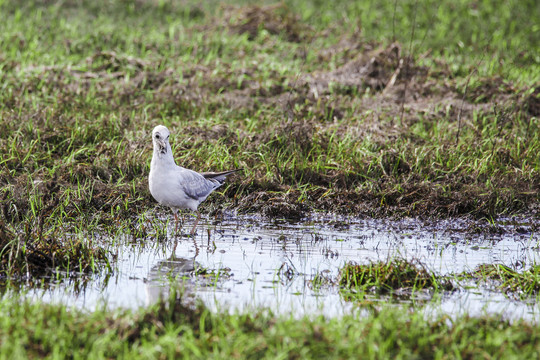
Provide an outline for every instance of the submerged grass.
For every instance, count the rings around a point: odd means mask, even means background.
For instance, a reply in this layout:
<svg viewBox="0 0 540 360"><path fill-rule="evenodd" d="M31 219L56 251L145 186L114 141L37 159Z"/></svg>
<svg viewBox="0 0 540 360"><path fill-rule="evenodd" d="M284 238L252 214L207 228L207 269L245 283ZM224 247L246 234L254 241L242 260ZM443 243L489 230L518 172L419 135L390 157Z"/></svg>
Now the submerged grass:
<svg viewBox="0 0 540 360"><path fill-rule="evenodd" d="M135 312L125 311L112 313L102 310L86 313L59 305L32 303L25 300L3 298L0 302L0 357L14 359L44 357L67 358L98 358L105 357L138 359L143 358L235 358L250 359L301 358L305 359L354 358L386 359L391 358L476 358L480 355L486 358L534 358L540 350L540 331L538 327L519 320L513 323L491 316L477 318L461 317L452 320L446 317L435 318L428 321L422 313L410 313L398 308L385 308L365 316L349 315L339 319L276 317L262 310L247 314L212 313L200 306L186 306L176 299L175 294L167 301L162 301L150 308Z"/></svg>

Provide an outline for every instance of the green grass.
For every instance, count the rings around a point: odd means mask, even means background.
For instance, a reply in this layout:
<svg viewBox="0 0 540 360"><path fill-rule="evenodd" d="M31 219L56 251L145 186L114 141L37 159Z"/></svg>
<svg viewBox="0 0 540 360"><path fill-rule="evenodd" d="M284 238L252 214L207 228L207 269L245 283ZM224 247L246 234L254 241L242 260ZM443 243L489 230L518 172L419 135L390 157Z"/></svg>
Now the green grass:
<svg viewBox="0 0 540 360"><path fill-rule="evenodd" d="M0 3L4 19L0 25L0 134L0 188L3 244L44 243L43 239L69 231L80 239L92 239L92 233L144 235L138 215L156 206L146 187L151 153L150 131L157 123L170 127L173 150L180 165L202 171L241 167L245 169L203 205L206 212L228 206L273 217L297 218L316 210L375 216L450 216L471 214L480 218L519 213L538 214L540 174L539 71L537 4L533 1L496 1L491 3L414 1L350 2L327 3L291 1L276 5L255 6L243 3L150 1L29 1L22 4L7 0Z"/></svg>
<svg viewBox="0 0 540 360"><path fill-rule="evenodd" d="M150 131L157 123L170 127L173 150L179 165L203 171L241 167L245 169L205 203L203 210L211 214L226 206L274 217L297 218L316 210L375 216L470 216L490 218L517 213L538 217L540 186L540 67L538 1L346 1L330 2L290 0L277 5L253 6L247 2L143 1L0 1L0 281L27 274L33 279L52 273L110 270L108 248L124 238L135 243L166 238L164 222L148 214L156 206L146 187L151 153ZM143 357L236 358L357 358L359 353L369 358L531 358L538 353L538 328L519 320L511 324L494 317L425 320L424 314L384 308L364 318L349 315L341 319L280 319L262 310L251 314L231 315L183 307L174 301L137 312L86 312L5 296L0 302L0 358L50 357L55 358ZM413 289L442 287L434 276L400 264L383 264L382 269L367 268L367 274L395 269L410 276L396 279L398 286ZM372 277L367 286L395 287ZM500 280L513 289L514 272ZM314 279L313 286L325 285L323 279Z"/></svg>
<svg viewBox="0 0 540 360"><path fill-rule="evenodd" d="M367 292L375 289L376 292L383 293L391 292L398 289L411 291L412 292L423 289L444 290L452 290L454 287L451 282L444 278L433 274L418 262L413 262L398 258L390 260L386 262L378 262L365 265L350 263L345 265L340 271L337 283L345 289L353 290L356 292Z"/></svg>
<svg viewBox="0 0 540 360"><path fill-rule="evenodd" d="M381 300L388 301L412 301L417 305L423 303L434 294L440 295L444 292L458 290L451 277L437 275L430 271L418 261L411 261L397 257L386 261L372 262L368 264L357 264L351 261L343 266L335 280L323 276L313 280L313 286L321 287L327 284L334 284L339 286L339 292L343 299L365 307L369 307Z"/></svg>
<svg viewBox="0 0 540 360"><path fill-rule="evenodd" d="M310 283L315 289L327 285L339 285L342 296L347 300L365 302L365 296L370 294L397 295L402 298L414 299L415 292L426 290L436 293L457 290L465 282L467 287L471 286L470 281L474 282L478 286L486 286L505 293L510 296L517 296L522 298L531 299L540 291L540 269L536 265L519 272L503 264L481 264L471 271L465 271L456 274L442 275L437 275L431 272L420 262L397 258L386 261L374 262L367 264L346 263L341 269L339 274L335 279L322 275L317 275Z"/></svg>
<svg viewBox="0 0 540 360"><path fill-rule="evenodd" d="M508 294L512 293L527 297L537 293L540 289L540 267L536 265L530 268L520 272L515 271L507 266L500 264L484 264L477 266L472 272L463 272L456 277L463 280L473 280L494 286L495 288Z"/></svg>
<svg viewBox="0 0 540 360"><path fill-rule="evenodd" d="M494 316L485 316L478 318L462 317L452 320L446 317L438 317L427 320L422 313L409 313L398 308L382 307L365 316L347 315L340 319L276 317L264 310L243 314L212 313L200 306L188 307L173 299L136 312L124 311L109 312L102 309L88 313L58 305L51 305L4 297L0 302L0 357L14 359L42 357L57 358L83 358L87 359L108 357L119 358L233 358L252 359L301 358L305 359L352 358L386 359L391 358L423 359L470 358L534 358L540 349L540 332L538 327L519 320L511 323Z"/></svg>

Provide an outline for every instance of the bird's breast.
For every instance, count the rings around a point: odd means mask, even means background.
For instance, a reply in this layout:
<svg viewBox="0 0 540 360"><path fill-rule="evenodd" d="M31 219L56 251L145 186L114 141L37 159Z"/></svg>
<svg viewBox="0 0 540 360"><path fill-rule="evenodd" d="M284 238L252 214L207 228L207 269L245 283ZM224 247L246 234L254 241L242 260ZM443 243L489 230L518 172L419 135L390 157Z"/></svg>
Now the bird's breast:
<svg viewBox="0 0 540 360"><path fill-rule="evenodd" d="M162 205L177 209L189 209L196 211L199 203L186 195L174 173L171 173L167 171L160 172L151 170L149 177L149 188L150 192L156 201Z"/></svg>

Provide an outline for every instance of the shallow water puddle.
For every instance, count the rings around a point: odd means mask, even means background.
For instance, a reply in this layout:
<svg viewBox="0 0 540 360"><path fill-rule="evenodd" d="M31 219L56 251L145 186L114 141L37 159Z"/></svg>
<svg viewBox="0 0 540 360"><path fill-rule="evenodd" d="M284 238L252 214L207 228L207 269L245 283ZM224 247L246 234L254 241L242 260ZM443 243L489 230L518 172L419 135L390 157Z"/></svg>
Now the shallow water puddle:
<svg viewBox="0 0 540 360"><path fill-rule="evenodd" d="M208 307L216 309L245 309L267 307L277 313L300 315L307 314L321 314L336 316L354 311L355 303L344 300L336 286L313 286L312 281L318 274L335 279L343 265L350 261L361 263L380 260L385 261L397 256L410 260L417 259L430 270L441 275L475 269L478 264L501 263L521 271L540 260L540 236L513 225L503 225L507 232L503 235L471 235L464 232L466 222L444 221L425 223L415 220L394 222L388 221L322 217L298 223L290 223L282 221L265 222L258 218L231 216L216 224L200 224L196 239L178 238L175 259L171 258L174 239L170 234L166 241L139 246L126 244L118 246L118 262L114 275L108 279L100 276L93 277L84 290L76 292L73 285L62 283L51 290L37 290L33 294L48 301L60 301L90 309L103 302L110 307L140 307L156 301L160 295L168 292L172 280L183 283L187 296L201 299ZM407 300L423 306L427 312L441 312L453 315L464 313L475 315L486 313L501 313L510 318L521 317L535 319L540 318L535 301L519 301L508 298L503 294L476 287L445 294L435 301L425 294ZM388 297L373 296L368 296L369 301L378 302L391 301ZM206 272L206 276L193 274L199 272Z"/></svg>

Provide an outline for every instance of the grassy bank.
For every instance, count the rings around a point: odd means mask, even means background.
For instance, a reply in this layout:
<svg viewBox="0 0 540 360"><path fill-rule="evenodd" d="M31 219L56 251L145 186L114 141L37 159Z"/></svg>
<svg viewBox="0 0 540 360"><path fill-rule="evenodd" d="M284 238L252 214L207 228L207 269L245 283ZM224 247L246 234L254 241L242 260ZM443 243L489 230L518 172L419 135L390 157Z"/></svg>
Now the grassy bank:
<svg viewBox="0 0 540 360"><path fill-rule="evenodd" d="M481 3L416 1L342 2L331 5L294 1L273 5L255 6L239 2L180 3L171 1L33 1L3 1L0 6L4 19L0 25L0 188L1 207L0 236L4 246L9 243L18 259L26 259L28 241L75 243L93 232L140 231L133 217L155 206L146 187L151 153L150 130L159 123L170 127L174 152L179 165L203 171L241 167L245 170L205 204L206 213L227 206L275 217L300 217L309 211L318 210L373 216L449 216L471 214L479 218L518 213L538 214L540 187L540 106L537 1L521 1ZM81 249L86 255L84 267L101 259ZM75 238L58 236L65 233L78 234ZM59 264L48 255L48 263Z"/></svg>
<svg viewBox="0 0 540 360"><path fill-rule="evenodd" d="M173 300L139 312L118 312L98 311L88 314L61 306L27 302L23 300L3 298L0 302L0 338L2 343L0 357L13 359L33 357L80 358L124 357L129 358L233 358L252 359L271 358L302 359L353 358L361 357L376 359L399 358L439 359L450 358L534 358L539 351L540 333L538 327L519 321L512 324L494 317L469 318L461 317L454 320L444 317L427 320L419 313L409 313L398 308L386 308L365 317L347 316L341 319L326 320L322 318L307 319L277 318L263 311L240 315L214 314L202 308L188 308Z"/></svg>

